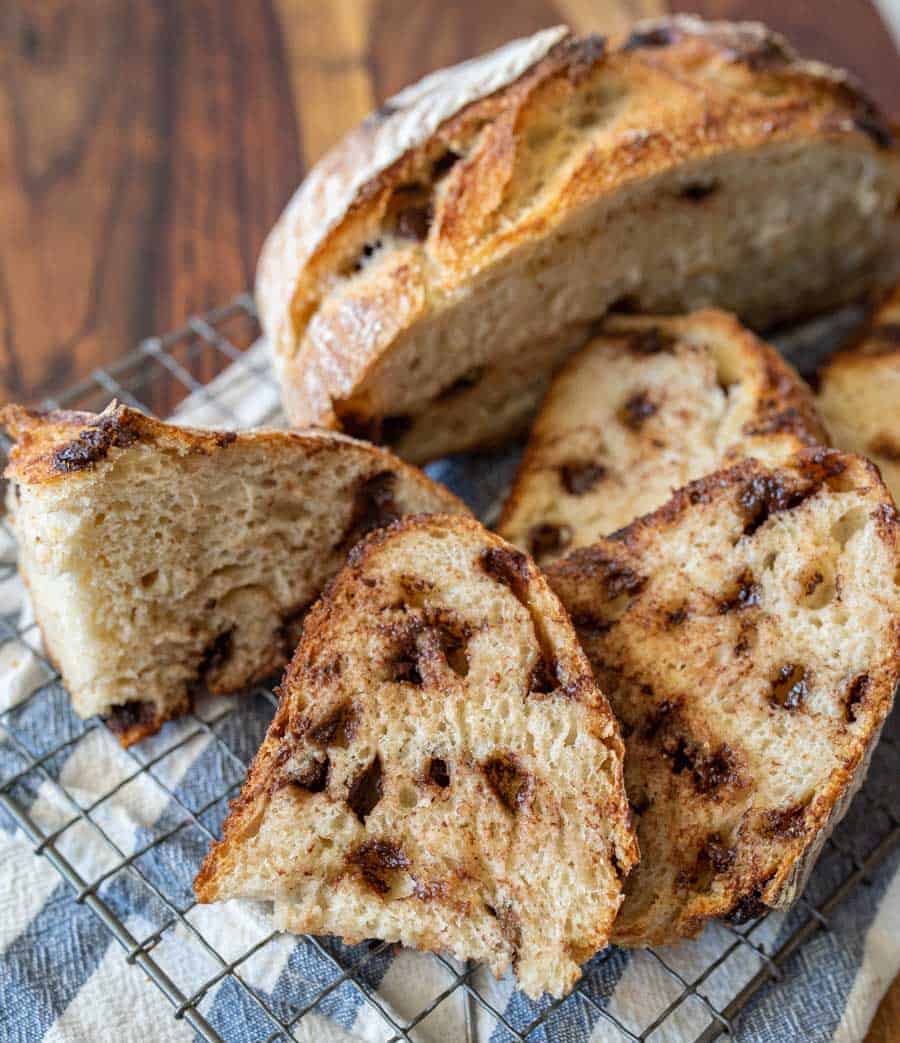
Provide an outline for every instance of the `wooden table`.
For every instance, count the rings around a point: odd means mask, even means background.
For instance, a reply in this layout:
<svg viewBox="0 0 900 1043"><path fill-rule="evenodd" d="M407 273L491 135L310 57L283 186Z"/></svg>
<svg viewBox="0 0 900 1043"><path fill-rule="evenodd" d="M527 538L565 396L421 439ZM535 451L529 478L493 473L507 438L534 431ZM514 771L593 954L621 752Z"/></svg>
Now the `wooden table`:
<svg viewBox="0 0 900 1043"><path fill-rule="evenodd" d="M164 2L113 0L5 0L0 7L0 218L0 399L38 400L115 358L143 337L172 328L194 312L220 304L250 286L262 239L307 166L383 97L435 67L485 51L508 39L564 20L579 30L615 31L634 17L675 9L722 17L760 17L782 31L803 51L853 69L895 117L900 103L900 61L872 0L515 0L171 0ZM899 1037L900 985L896 982L868 1039L881 1043Z"/></svg>

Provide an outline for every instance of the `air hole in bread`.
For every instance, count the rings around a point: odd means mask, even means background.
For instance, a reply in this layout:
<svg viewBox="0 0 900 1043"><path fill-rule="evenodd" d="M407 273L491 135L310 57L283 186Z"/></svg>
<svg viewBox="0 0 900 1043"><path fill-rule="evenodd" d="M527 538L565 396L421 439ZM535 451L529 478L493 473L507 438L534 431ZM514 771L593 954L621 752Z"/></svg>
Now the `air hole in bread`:
<svg viewBox="0 0 900 1043"><path fill-rule="evenodd" d="M434 628L437 635L439 647L447 664L454 673L463 678L469 674L469 663L467 650L468 640L468 629L462 626L454 627L442 622Z"/></svg>
<svg viewBox="0 0 900 1043"><path fill-rule="evenodd" d="M836 594L836 582L834 569L832 563L825 561L818 561L809 566L799 577L801 592L800 605L809 610L819 610L830 604Z"/></svg>
<svg viewBox="0 0 900 1043"><path fill-rule="evenodd" d="M845 702L845 716L848 723L852 723L856 721L860 709L866 698L871 682L868 674L863 673L857 676L849 685Z"/></svg>
<svg viewBox="0 0 900 1043"><path fill-rule="evenodd" d="M638 355L648 356L671 351L677 343L677 338L659 327L651 327L646 329L637 331L628 335L627 342L628 349Z"/></svg>
<svg viewBox="0 0 900 1043"><path fill-rule="evenodd" d="M395 682L421 686L423 682L419 664L420 655L415 628L408 628L402 632L389 667L389 679Z"/></svg>
<svg viewBox="0 0 900 1043"><path fill-rule="evenodd" d="M515 753L498 753L483 762L481 767L491 789L504 807L511 813L515 814L527 804L531 797L533 789L533 778L530 773L523 770Z"/></svg>
<svg viewBox="0 0 900 1043"><path fill-rule="evenodd" d="M486 371L486 367L482 365L477 365L468 370L436 395L435 401L447 401L474 388L482 379Z"/></svg>
<svg viewBox="0 0 900 1043"><path fill-rule="evenodd" d="M383 241L379 238L364 244L355 258L346 263L339 271L339 275L346 276L361 272L369 261L382 249Z"/></svg>
<svg viewBox="0 0 900 1043"><path fill-rule="evenodd" d="M868 510L858 506L842 515L832 527L831 532L832 537L839 545L843 549L856 533L864 528L868 520Z"/></svg>
<svg viewBox="0 0 900 1043"><path fill-rule="evenodd" d="M380 757L377 753L368 766L352 781L348 790L347 803L358 819L363 824L380 801L383 795L383 772Z"/></svg>
<svg viewBox="0 0 900 1043"><path fill-rule="evenodd" d="M444 759L433 757L429 762L426 774L427 781L441 788L447 788L450 784L450 775L447 763Z"/></svg>
<svg viewBox="0 0 900 1043"><path fill-rule="evenodd" d="M379 895L383 897L389 894L396 885L401 875L401 871L409 868L410 860L397 844L384 840L372 839L364 842L349 853L346 860L349 865L356 869L364 883Z"/></svg>
<svg viewBox="0 0 900 1043"><path fill-rule="evenodd" d="M796 711L802 707L808 695L808 681L805 667L791 663L787 663L781 666L772 680L770 699L771 703L788 711Z"/></svg>
<svg viewBox="0 0 900 1043"><path fill-rule="evenodd" d="M446 176L455 165L462 158L461 154L452 149L447 149L443 154L436 158L432 164L431 171L431 179L436 182Z"/></svg>
<svg viewBox="0 0 900 1043"><path fill-rule="evenodd" d="M560 553L572 542L572 530L569 525L544 522L531 528L528 535L529 547L534 558L538 561L550 554Z"/></svg>
<svg viewBox="0 0 900 1043"><path fill-rule="evenodd" d="M678 193L679 197L692 203L697 203L701 202L717 192L720 187L719 182L715 179L709 179L690 182L681 187Z"/></svg>
<svg viewBox="0 0 900 1043"><path fill-rule="evenodd" d="M659 407L653 402L646 390L638 390L630 395L623 403L618 412L618 418L623 425L634 431L639 431L647 420L657 412Z"/></svg>

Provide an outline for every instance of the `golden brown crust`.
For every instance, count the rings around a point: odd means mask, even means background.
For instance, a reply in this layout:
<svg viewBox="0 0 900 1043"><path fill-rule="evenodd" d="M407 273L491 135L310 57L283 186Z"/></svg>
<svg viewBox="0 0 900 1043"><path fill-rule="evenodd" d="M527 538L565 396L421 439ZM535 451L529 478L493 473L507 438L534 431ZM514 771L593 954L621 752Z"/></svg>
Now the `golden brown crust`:
<svg viewBox="0 0 900 1043"><path fill-rule="evenodd" d="M744 920L794 900L827 836L861 782L900 677L900 632L895 574L900 560L900 521L875 468L866 461L829 449L800 452L792 465L774 471L751 459L686 486L659 510L546 569L548 578L571 614L600 683L609 696L626 735L626 781L638 818L643 861L630 883L613 939L625 945L663 944L698 933L710 916ZM853 654L843 613L867 622L870 652ZM866 531L867 549L842 562L850 532ZM828 540L836 556L828 576Z"/></svg>
<svg viewBox="0 0 900 1043"><path fill-rule="evenodd" d="M184 455L226 453L231 445L280 448L290 444L301 446L311 454L345 444L415 479L464 513L469 511L450 491L386 450L337 432L310 429L286 431L271 429L240 431L195 429L161 421L124 405L113 402L101 413L54 411L42 413L13 403L0 408L0 424L14 441L4 477L26 484L56 482L90 473L112 453L142 443Z"/></svg>
<svg viewBox="0 0 900 1043"><path fill-rule="evenodd" d="M597 38L564 37L544 53L547 37L536 50L541 57L506 84L484 76L485 97L459 91L460 108L433 127L427 116L457 89L454 70L445 71L429 93L411 89L362 125L322 162L276 226L262 256L257 287L262 317L281 372L286 408L295 421L339 426L341 409L366 411L366 381L400 335L465 284L518 248L547 236L573 212L623 186L658 175L691 158L709 158L729 151L817 139L852 142L854 148L894 155L890 130L853 80L820 64L800 61L780 37L755 24L708 23L679 16L641 25L626 40L604 46ZM582 155L553 190L517 207L516 163L530 129L561 104L590 89L617 105L616 132ZM365 243L393 221L411 192L415 207L432 208L423 242L410 236L383 278L358 292L331 294L336 280L358 263ZM322 199L342 199L348 182L357 188L328 224L321 222ZM372 175L360 183L359 170L369 164Z"/></svg>

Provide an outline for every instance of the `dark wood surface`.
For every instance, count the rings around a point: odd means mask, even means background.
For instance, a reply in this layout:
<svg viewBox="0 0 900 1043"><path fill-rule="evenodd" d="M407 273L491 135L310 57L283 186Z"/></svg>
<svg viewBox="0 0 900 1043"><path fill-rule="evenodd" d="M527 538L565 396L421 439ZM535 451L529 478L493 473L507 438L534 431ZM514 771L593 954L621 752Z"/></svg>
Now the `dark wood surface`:
<svg viewBox="0 0 900 1043"><path fill-rule="evenodd" d="M618 31L633 17L675 9L722 17L759 17L785 33L802 51L851 68L895 118L900 114L900 67L896 50L871 0L516 0L240 0L2 0L0 18L0 399L38 400L117 358L143 337L175 327L191 314L222 303L252 285L255 261L264 236L307 166L381 99L428 70L487 50L510 38L565 20L579 30ZM874 1043L898 1038L900 987L895 983L869 1038Z"/></svg>

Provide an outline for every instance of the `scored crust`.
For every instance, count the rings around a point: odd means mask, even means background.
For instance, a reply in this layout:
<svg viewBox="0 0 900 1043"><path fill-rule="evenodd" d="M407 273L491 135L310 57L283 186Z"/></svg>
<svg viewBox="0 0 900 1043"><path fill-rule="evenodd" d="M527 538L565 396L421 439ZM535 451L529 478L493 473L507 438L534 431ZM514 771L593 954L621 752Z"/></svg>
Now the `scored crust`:
<svg viewBox="0 0 900 1043"><path fill-rule="evenodd" d="M869 457L877 464L896 501L900 503L900 286L897 286L879 307L858 344L835 355L824 368L820 376L818 407L826 421L837 447Z"/></svg>
<svg viewBox="0 0 900 1043"><path fill-rule="evenodd" d="M623 298L645 313L685 311L708 303L728 307L756 326L787 320L849 300L896 272L900 220L896 211L900 171L889 128L852 79L820 64L800 61L782 38L754 23L710 23L684 16L639 25L626 40L578 39L555 29L429 78L387 102L314 168L272 232L260 261L256 292L292 422L335 426L391 444L416 461L499 439L521 429L553 370L588 337L590 324ZM571 267L592 275L574 278Z"/></svg>
<svg viewBox="0 0 900 1043"><path fill-rule="evenodd" d="M12 405L0 411L0 421L15 441L5 475L11 482L8 507L19 542L19 568L29 590L48 653L59 668L79 715L105 714L125 746L157 731L165 720L189 711L194 690L230 693L271 675L290 658L302 614L362 535L407 513L468 511L451 493L384 450L330 432L200 431L163 423L115 403L99 415L60 411L43 415Z"/></svg>
<svg viewBox="0 0 900 1043"><path fill-rule="evenodd" d="M822 448L801 452L789 466L770 468L753 459L690 484L659 509L616 534L549 566L545 574L571 615L599 683L619 718L626 744L626 786L637 820L642 862L626 883L626 898L614 931L614 941L627 945L663 944L697 933L711 916L742 922L769 907L788 905L799 892L826 838L861 783L900 676L900 522L889 494L869 461Z"/></svg>
<svg viewBox="0 0 900 1043"><path fill-rule="evenodd" d="M512 964L522 987L531 995L568 992L580 973L579 965L605 944L621 899L621 881L638 857L622 777L623 748L616 723L562 608L531 560L468 518L406 518L362 543L307 619L300 645L283 683L279 709L224 827L223 838L210 852L194 885L200 902L247 897L274 901L277 926L295 932L336 934L351 942L373 937L486 961L496 975Z"/></svg>
<svg viewBox="0 0 900 1043"><path fill-rule="evenodd" d="M683 317L613 317L604 324L603 333L567 362L552 384L535 421L524 456L497 527L502 536L531 553L542 564L611 533L663 504L677 487L749 456L777 465L805 447L829 441L808 388L790 364L727 313L708 309Z"/></svg>

